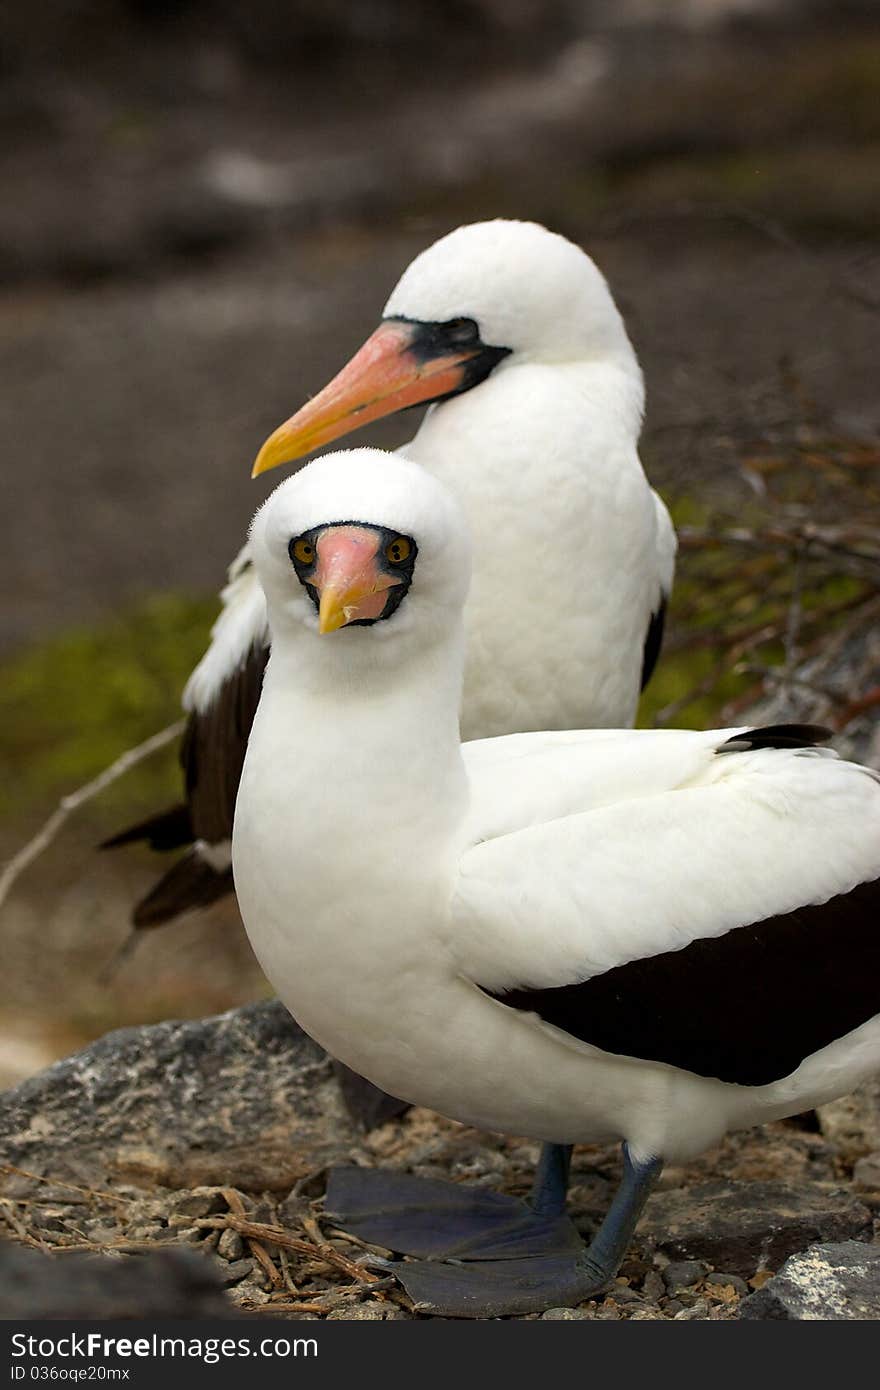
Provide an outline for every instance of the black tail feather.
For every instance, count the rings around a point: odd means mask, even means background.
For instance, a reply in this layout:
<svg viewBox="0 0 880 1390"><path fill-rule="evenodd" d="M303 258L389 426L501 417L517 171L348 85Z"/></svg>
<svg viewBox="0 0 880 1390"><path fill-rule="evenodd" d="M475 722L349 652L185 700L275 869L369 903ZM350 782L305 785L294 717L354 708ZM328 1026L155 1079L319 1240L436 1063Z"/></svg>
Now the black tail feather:
<svg viewBox="0 0 880 1390"><path fill-rule="evenodd" d="M353 1120L363 1132L367 1133L375 1127L401 1115L410 1108L409 1104L392 1097L337 1060L332 1058L333 1068L346 1108Z"/></svg>
<svg viewBox="0 0 880 1390"><path fill-rule="evenodd" d="M726 740L716 751L720 753L747 751L763 748L807 748L828 742L833 736L833 731L821 726L805 724L782 724L751 729Z"/></svg>
<svg viewBox="0 0 880 1390"><path fill-rule="evenodd" d="M145 840L153 850L167 851L192 844L194 837L188 806L180 803L163 812L151 816L102 841L99 848L110 849Z"/></svg>

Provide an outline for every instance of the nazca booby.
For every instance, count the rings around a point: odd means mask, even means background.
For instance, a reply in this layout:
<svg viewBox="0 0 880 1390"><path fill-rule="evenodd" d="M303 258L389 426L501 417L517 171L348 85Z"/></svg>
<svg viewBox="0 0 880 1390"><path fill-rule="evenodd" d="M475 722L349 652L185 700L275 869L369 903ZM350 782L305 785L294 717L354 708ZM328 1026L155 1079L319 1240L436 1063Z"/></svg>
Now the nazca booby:
<svg viewBox="0 0 880 1390"><path fill-rule="evenodd" d="M331 1053L387 1091L480 1128L536 1138L546 1143L531 1206L493 1194L358 1169L339 1172L328 1188L327 1209L358 1236L420 1259L392 1266L419 1307L458 1315L520 1312L583 1299L613 1278L647 1195L664 1161L688 1159L733 1129L792 1114L847 1092L880 1066L880 777L817 746L828 734L808 726L687 731L532 732L460 744L458 718L470 549L464 517L447 489L411 461L362 449L320 458L280 486L254 518L250 546L268 604L272 647L237 800L233 844L236 889L249 938L269 979L301 1025ZM592 1245L585 1251L563 1214L569 1145L623 1140L624 1182ZM517 551L523 580L552 614L560 600L530 544ZM535 620L531 602L520 619L526 631Z"/></svg>
<svg viewBox="0 0 880 1390"><path fill-rule="evenodd" d="M416 257L390 295L379 328L333 381L265 442L254 468L257 473L300 456L372 420L418 403L435 402L405 452L449 485L465 509L478 540L468 613L468 651L462 715L464 735L470 738L534 729L632 724L639 694L657 659L674 562L675 536L667 510L648 484L636 452L644 399L641 369L605 280L590 258L570 241L534 223L498 220L459 227ZM152 927L232 891L229 844L238 779L268 651L265 604L247 544L232 566L209 648L183 694L189 721L181 752L187 802L115 836L108 845L146 838L156 849L191 848L134 909L135 926ZM527 545L544 584L527 583L519 560ZM558 597L551 610L543 602L544 590Z"/></svg>

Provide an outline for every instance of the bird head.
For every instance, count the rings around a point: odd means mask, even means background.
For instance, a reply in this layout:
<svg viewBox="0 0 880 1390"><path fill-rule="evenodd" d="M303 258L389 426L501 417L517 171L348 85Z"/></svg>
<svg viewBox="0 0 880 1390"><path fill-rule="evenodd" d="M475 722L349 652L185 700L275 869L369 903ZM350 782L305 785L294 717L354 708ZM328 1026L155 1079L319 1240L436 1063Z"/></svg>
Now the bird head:
<svg viewBox="0 0 880 1390"><path fill-rule="evenodd" d="M266 596L273 642L281 631L299 637L331 636L350 650L374 650L377 642L393 643L400 639L425 644L459 624L470 574L470 544L465 519L447 489L413 462L375 449L336 452L316 460L280 485L259 510L251 527L252 554Z"/></svg>
<svg viewBox="0 0 880 1390"><path fill-rule="evenodd" d="M405 271L386 304L380 325L338 375L265 441L254 464L253 476L310 452L366 424L414 405L441 402L475 389L493 373L521 360L560 362L592 356L620 355L639 372L623 324L603 277L591 259L573 243L535 223L499 219L460 227L421 252Z"/></svg>

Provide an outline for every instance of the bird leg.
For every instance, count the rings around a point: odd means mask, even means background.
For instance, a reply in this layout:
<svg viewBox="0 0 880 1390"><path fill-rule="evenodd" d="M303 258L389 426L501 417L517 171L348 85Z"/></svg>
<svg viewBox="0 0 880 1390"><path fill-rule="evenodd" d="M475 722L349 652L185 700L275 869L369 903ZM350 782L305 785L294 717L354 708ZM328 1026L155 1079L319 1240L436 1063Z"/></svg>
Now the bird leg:
<svg viewBox="0 0 880 1390"><path fill-rule="evenodd" d="M645 1204L661 1173L663 1164L660 1158L653 1157L639 1163L633 1159L628 1146L625 1142L622 1147L623 1159L623 1176L608 1212L590 1244L578 1261L580 1268L597 1280L596 1291L607 1285L614 1277L625 1255Z"/></svg>
<svg viewBox="0 0 880 1390"><path fill-rule="evenodd" d="M573 1145L546 1143L542 1146L535 1177L527 1204L536 1212L542 1215L555 1216L563 1215L565 1210Z"/></svg>
<svg viewBox="0 0 880 1390"><path fill-rule="evenodd" d="M484 1189L403 1174L356 1168L330 1170L325 1211L343 1228L365 1240L417 1259L378 1262L386 1272L393 1272L420 1311L455 1317L490 1317L541 1311L551 1306L572 1306L602 1290L615 1276L644 1205L663 1165L658 1158L636 1163L625 1144L623 1178L608 1213L590 1246L585 1248L564 1210L571 1146L547 1144L543 1147L529 1203Z"/></svg>

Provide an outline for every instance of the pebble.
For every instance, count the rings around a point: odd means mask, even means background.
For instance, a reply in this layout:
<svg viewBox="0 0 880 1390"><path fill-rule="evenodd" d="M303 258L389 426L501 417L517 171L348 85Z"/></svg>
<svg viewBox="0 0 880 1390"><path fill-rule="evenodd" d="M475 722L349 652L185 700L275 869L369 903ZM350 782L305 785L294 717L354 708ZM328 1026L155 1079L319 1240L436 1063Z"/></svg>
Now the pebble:
<svg viewBox="0 0 880 1390"><path fill-rule="evenodd" d="M666 1291L663 1279L654 1269L645 1274L642 1291L645 1298L652 1301L658 1300Z"/></svg>
<svg viewBox="0 0 880 1390"><path fill-rule="evenodd" d="M741 1277L737 1275L719 1271L715 1271L711 1276L711 1283L720 1286L732 1286L737 1295L741 1297L746 1297L751 1293L751 1289L745 1280Z"/></svg>
<svg viewBox="0 0 880 1390"><path fill-rule="evenodd" d="M619 1303L633 1303L642 1301L642 1295L636 1290L626 1285L619 1284L615 1284L609 1292L612 1297Z"/></svg>
<svg viewBox="0 0 880 1390"><path fill-rule="evenodd" d="M261 1306L270 1303L270 1295L259 1288L250 1280L246 1280L229 1289L228 1296L232 1303L240 1306L244 1304Z"/></svg>
<svg viewBox="0 0 880 1390"><path fill-rule="evenodd" d="M174 1213L185 1215L191 1218L202 1218L217 1214L226 1210L226 1203L221 1194L214 1192L203 1192L195 1188L192 1192L176 1197L174 1204Z"/></svg>
<svg viewBox="0 0 880 1390"><path fill-rule="evenodd" d="M386 1320L386 1310L385 1305L375 1302L351 1304L344 1308L336 1308L327 1315L327 1320Z"/></svg>
<svg viewBox="0 0 880 1390"><path fill-rule="evenodd" d="M203 1238L204 1233L202 1229L196 1226L189 1226L177 1230L176 1234L178 1241L194 1244L200 1242Z"/></svg>
<svg viewBox="0 0 880 1390"><path fill-rule="evenodd" d="M150 1222L132 1226L126 1232L127 1238L134 1241L147 1241L163 1239L167 1234L166 1228L157 1222Z"/></svg>
<svg viewBox="0 0 880 1390"><path fill-rule="evenodd" d="M50 1208L32 1208L31 1213L31 1224L45 1231L62 1231L67 1228L66 1213Z"/></svg>
<svg viewBox="0 0 880 1390"><path fill-rule="evenodd" d="M120 1232L117 1227L107 1225L100 1221L84 1222L82 1229L89 1240L94 1243L104 1245L116 1243L120 1238Z"/></svg>
<svg viewBox="0 0 880 1390"><path fill-rule="evenodd" d="M222 1282L227 1285L236 1284L252 1273L254 1264L253 1260L249 1258L228 1263L216 1265Z"/></svg>
<svg viewBox="0 0 880 1390"><path fill-rule="evenodd" d="M218 1253L222 1258L231 1261L237 1261L243 1258L245 1251L244 1241L237 1231L230 1229L226 1229L221 1233L217 1247Z"/></svg>
<svg viewBox="0 0 880 1390"><path fill-rule="evenodd" d="M674 1320L694 1320L707 1318L709 1310L707 1301L698 1298L691 1307L685 1307L679 1312L675 1314Z"/></svg>
<svg viewBox="0 0 880 1390"><path fill-rule="evenodd" d="M590 1316L586 1311L577 1308L559 1307L553 1307L546 1310L541 1316L541 1320L581 1320L586 1319Z"/></svg>
<svg viewBox="0 0 880 1390"><path fill-rule="evenodd" d="M35 1189L44 1203L58 1202L67 1206L86 1205L89 1201L89 1195L63 1185L43 1184L34 1185L31 1181L15 1174L4 1183L4 1194L13 1197L33 1197Z"/></svg>
<svg viewBox="0 0 880 1390"><path fill-rule="evenodd" d="M177 1211L168 1216L167 1223L168 1231L172 1233L179 1233L188 1229L192 1229L193 1215Z"/></svg>
<svg viewBox="0 0 880 1390"><path fill-rule="evenodd" d="M707 1272L707 1267L703 1262L696 1260L672 1261L663 1271L662 1277L667 1289L671 1291L690 1287L704 1278ZM714 1281L719 1283L728 1282L727 1277L722 1278L719 1274Z"/></svg>

